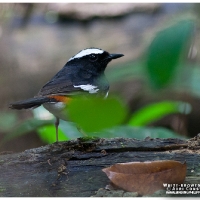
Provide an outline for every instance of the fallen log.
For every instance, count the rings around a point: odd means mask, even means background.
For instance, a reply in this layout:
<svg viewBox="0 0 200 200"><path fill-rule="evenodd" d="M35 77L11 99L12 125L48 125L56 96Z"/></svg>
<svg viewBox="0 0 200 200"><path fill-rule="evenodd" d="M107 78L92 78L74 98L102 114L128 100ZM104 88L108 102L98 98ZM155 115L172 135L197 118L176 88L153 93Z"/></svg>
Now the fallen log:
<svg viewBox="0 0 200 200"><path fill-rule="evenodd" d="M104 196L101 189L110 183L105 173L101 169L107 167L116 163L142 161L169 160L174 160L187 163L187 175L184 183L193 183L200 184L200 134L190 140L172 139L156 139L148 138L141 140L123 138L105 139L96 139L90 140L80 139L56 143L25 151L20 153L8 154L1 153L0 158L0 196L3 197L88 197L98 195L98 190L102 192L99 196ZM194 197L200 196L200 194L191 195ZM127 196L123 191L120 195Z"/></svg>

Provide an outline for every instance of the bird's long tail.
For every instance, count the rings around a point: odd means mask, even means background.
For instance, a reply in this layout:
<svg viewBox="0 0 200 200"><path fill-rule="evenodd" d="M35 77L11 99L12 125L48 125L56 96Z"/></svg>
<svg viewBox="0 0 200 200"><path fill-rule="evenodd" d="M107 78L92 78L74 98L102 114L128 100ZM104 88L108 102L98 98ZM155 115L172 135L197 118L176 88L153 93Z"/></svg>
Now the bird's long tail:
<svg viewBox="0 0 200 200"><path fill-rule="evenodd" d="M19 109L25 109L34 108L38 107L44 103L49 102L55 102L55 100L51 98L47 97L33 97L35 98L31 98L29 99L16 102L9 105L9 108L21 110Z"/></svg>

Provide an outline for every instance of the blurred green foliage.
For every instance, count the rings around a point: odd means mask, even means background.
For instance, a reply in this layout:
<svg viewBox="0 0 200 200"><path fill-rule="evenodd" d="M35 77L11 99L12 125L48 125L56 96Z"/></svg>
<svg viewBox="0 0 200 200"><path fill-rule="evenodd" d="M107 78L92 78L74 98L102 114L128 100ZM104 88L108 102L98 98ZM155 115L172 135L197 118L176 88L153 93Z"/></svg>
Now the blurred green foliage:
<svg viewBox="0 0 200 200"><path fill-rule="evenodd" d="M145 106L140 109L132 114L128 123L129 125L134 126L144 126L162 118L164 116L175 113L183 113L184 115L185 110L181 109L181 107L184 107L188 105L188 104L183 102L169 101L161 101L163 102L154 103Z"/></svg>
<svg viewBox="0 0 200 200"><path fill-rule="evenodd" d="M16 113L9 111L11 112L1 112L0 115L0 131L3 132L9 131L12 125L16 123L17 119L17 117Z"/></svg>
<svg viewBox="0 0 200 200"><path fill-rule="evenodd" d="M175 71L178 66L182 53L186 53L185 50L188 49L189 41L191 40L194 33L194 23L189 20L184 20L163 30L158 33L151 43L147 52L147 60L146 62L148 73L152 87L159 89L168 85L174 76Z"/></svg>
<svg viewBox="0 0 200 200"><path fill-rule="evenodd" d="M41 127L44 127L49 125L53 123L53 121L51 120L41 120L33 118L34 119L31 119L27 120L20 124L16 125L15 125L9 130L8 131L5 136L0 142L0 144L2 144L17 137L21 136L37 129ZM12 125L11 123L10 125Z"/></svg>
<svg viewBox="0 0 200 200"><path fill-rule="evenodd" d="M51 124L52 125L46 125L41 127L37 129L38 134L43 142L48 143L50 144L55 142L56 140L56 138L55 125ZM67 137L65 133L59 128L58 131L58 140L61 141L65 141L70 139L71 138Z"/></svg>
<svg viewBox="0 0 200 200"><path fill-rule="evenodd" d="M117 126L110 129L107 129L100 132L92 133L88 133L88 136L93 136L105 138L112 138L119 137L128 138L143 139L147 137L156 138L175 138L186 139L184 136L178 135L172 131L165 128L157 127L156 128L150 127L136 127L124 125L125 126Z"/></svg>
<svg viewBox="0 0 200 200"><path fill-rule="evenodd" d="M74 122L78 124L83 131L88 132L101 131L101 130L106 128L110 128L123 122L127 116L128 110L122 102L118 99L113 97L109 97L105 99L101 97L91 97L89 98L77 98L71 101L67 107L67 108L66 112L69 114L69 118Z"/></svg>
<svg viewBox="0 0 200 200"><path fill-rule="evenodd" d="M176 137L183 138L175 133L163 128L154 128L144 127L151 123L167 115L175 113L184 113L180 108L181 106L185 107L188 103L171 101L166 101L150 104L138 110L134 113L129 113L129 112L124 102L115 97L109 97L108 99L92 98L87 99L79 98L71 101L67 108L67 112L71 121L75 122L75 124L61 121L59 128L59 140L61 141L83 136L94 136L111 138L112 137L128 137L132 138L143 139L148 136L153 137L167 138L168 137ZM129 63L117 68L111 68L107 70L107 76L111 84L124 80L134 79L135 77L140 78L146 81L147 87L155 89L162 89L170 85L175 78L176 81L181 79L176 75L180 76L187 67L183 62L185 53L188 52L190 43L194 32L194 23L189 20L183 20L160 31L152 41L148 48L144 60L144 57L138 60L133 63ZM37 129L39 135L44 142L49 143L55 142L55 128L52 124L52 120L45 120L36 115L40 108L34 110L35 118L32 119L25 122L16 128L11 129L10 133L5 137L3 141L7 141L18 136ZM76 127L76 126L80 127L84 132L80 132ZM9 124L14 120L10 118ZM49 111L41 111L44 113ZM124 122L126 118L127 123Z"/></svg>

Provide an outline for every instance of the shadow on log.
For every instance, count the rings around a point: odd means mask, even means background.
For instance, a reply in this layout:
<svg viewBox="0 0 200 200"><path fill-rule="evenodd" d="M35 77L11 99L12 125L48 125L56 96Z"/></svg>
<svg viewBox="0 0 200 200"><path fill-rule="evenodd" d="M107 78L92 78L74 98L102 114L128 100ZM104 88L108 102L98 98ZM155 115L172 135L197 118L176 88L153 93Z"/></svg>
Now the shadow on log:
<svg viewBox="0 0 200 200"><path fill-rule="evenodd" d="M144 140L118 138L112 139L97 139L85 141L82 139L56 143L38 148L27 150L21 153L11 154L5 154L1 153L0 158L0 196L5 197L88 197L98 195L98 190L101 189L101 196L103 196L101 188L105 188L105 186L109 184L109 180L106 175L102 172L102 168L107 167L116 163L140 161L169 160L176 160L182 162L186 161L187 167L187 173L185 183L193 183L200 184L200 135L199 135L189 140L171 139L157 139L147 138ZM191 195L190 196L195 197L200 196L200 192L199 194ZM124 192L120 194L123 196Z"/></svg>

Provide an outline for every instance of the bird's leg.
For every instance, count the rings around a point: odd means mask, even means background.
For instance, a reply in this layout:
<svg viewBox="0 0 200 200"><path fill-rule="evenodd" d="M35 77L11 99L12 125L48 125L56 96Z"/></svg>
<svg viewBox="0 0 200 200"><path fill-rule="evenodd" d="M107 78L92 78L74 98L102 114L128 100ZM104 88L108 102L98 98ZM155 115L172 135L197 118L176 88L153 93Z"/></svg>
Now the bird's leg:
<svg viewBox="0 0 200 200"><path fill-rule="evenodd" d="M59 119L60 118L56 117L55 125L56 131L56 142L58 142L58 129L59 123Z"/></svg>

